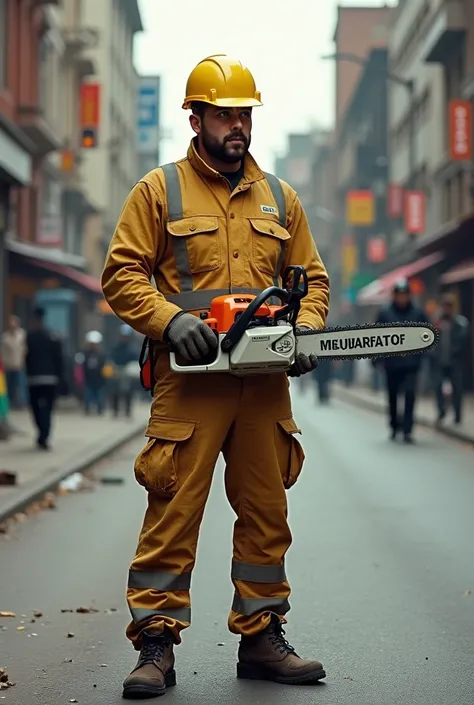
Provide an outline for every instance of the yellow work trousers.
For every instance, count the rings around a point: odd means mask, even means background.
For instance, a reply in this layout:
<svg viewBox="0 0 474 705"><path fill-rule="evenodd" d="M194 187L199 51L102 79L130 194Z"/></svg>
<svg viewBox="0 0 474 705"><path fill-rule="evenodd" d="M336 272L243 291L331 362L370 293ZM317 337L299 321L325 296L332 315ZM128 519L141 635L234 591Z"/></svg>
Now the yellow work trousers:
<svg viewBox="0 0 474 705"><path fill-rule="evenodd" d="M253 635L268 625L273 612L284 623L289 604L290 587L285 574L285 555L292 541L287 519L286 491L295 483L302 469L304 455L301 445L294 434L300 432L293 420L287 375L278 373L239 378L224 373L178 374L170 372L167 354L162 354L155 365L156 386L149 424L145 435L149 439L135 461L135 478L148 491L148 505L135 556L129 571L127 598L132 620L127 629L127 636L138 650L141 646L141 635L145 629L159 634L166 628L171 631L177 645L181 642L180 632L191 624L190 586L200 527L217 460L221 451L225 460L225 486L228 499L237 516L233 536L233 555L231 577L234 587L234 597L228 620L229 631L236 634Z"/></svg>

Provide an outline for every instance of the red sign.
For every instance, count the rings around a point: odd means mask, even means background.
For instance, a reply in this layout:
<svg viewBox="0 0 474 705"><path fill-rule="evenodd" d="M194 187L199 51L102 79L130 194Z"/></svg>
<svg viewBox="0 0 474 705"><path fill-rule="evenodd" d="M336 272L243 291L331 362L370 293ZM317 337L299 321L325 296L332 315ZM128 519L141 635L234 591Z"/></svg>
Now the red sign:
<svg viewBox="0 0 474 705"><path fill-rule="evenodd" d="M423 191L407 191L405 197L405 230L411 234L424 234L426 225L425 222L425 195Z"/></svg>
<svg viewBox="0 0 474 705"><path fill-rule="evenodd" d="M370 262L375 263L380 263L385 261L386 257L386 245L385 238L381 237L375 237L368 240L367 245L367 257Z"/></svg>
<svg viewBox="0 0 474 705"><path fill-rule="evenodd" d="M80 107L80 126L90 128L98 127L100 122L100 84L81 84Z"/></svg>
<svg viewBox="0 0 474 705"><path fill-rule="evenodd" d="M387 206L388 214L390 218L399 218L403 216L403 210L404 190L402 186L395 184L390 184L388 187L387 202Z"/></svg>
<svg viewBox="0 0 474 705"><path fill-rule="evenodd" d="M461 160L471 160L473 155L472 144L472 104L468 101L452 100L449 106L449 143L450 159L458 161Z"/></svg>

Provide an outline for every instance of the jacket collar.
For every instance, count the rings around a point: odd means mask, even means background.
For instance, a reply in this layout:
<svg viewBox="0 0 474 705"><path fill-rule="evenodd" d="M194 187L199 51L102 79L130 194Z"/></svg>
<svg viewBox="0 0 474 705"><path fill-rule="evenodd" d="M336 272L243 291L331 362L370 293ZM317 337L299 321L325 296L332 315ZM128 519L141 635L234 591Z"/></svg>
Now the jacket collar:
<svg viewBox="0 0 474 705"><path fill-rule="evenodd" d="M199 154L197 150L197 138L193 138L190 143L187 154L187 157L191 165L195 170L206 178L211 179L221 178L221 174L206 163ZM257 181L265 178L263 171L259 167L255 160L250 153L246 154L244 162L244 172L243 181L249 185Z"/></svg>

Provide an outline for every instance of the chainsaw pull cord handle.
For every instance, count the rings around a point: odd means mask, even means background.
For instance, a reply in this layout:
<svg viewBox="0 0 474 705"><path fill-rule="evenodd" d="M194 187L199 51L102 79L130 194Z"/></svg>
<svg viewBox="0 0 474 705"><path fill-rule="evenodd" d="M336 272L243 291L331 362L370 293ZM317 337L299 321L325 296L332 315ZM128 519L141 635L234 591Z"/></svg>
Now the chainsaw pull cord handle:
<svg viewBox="0 0 474 705"><path fill-rule="evenodd" d="M248 327L253 317L258 310L267 300L273 296L277 297L283 301L287 301L289 293L286 290L276 286L271 286L259 293L240 316L233 324L221 342L221 348L223 352L230 352L240 340L245 331Z"/></svg>

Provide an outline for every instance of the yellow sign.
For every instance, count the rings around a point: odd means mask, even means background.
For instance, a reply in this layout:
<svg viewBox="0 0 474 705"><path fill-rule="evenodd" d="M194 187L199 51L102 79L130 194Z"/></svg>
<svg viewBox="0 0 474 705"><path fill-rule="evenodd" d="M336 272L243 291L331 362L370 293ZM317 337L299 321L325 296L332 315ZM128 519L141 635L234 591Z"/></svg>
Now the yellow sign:
<svg viewBox="0 0 474 705"><path fill-rule="evenodd" d="M343 238L342 245L342 278L344 287L349 287L352 277L358 270L358 249L352 237L348 236Z"/></svg>
<svg viewBox="0 0 474 705"><path fill-rule="evenodd" d="M371 191L352 191L347 194L346 205L346 215L347 223L352 226L370 226L374 224L375 220L375 202L374 197Z"/></svg>

